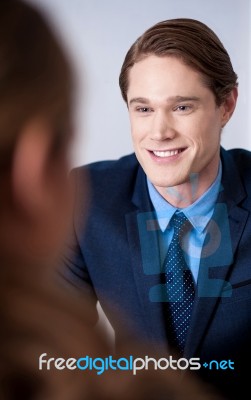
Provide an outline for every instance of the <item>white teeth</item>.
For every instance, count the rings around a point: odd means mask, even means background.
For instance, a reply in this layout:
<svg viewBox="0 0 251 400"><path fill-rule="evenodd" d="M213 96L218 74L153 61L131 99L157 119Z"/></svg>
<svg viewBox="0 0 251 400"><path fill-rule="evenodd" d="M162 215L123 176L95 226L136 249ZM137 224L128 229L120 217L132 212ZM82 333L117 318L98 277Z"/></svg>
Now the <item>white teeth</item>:
<svg viewBox="0 0 251 400"><path fill-rule="evenodd" d="M176 155L181 151L177 150L172 150L170 151L153 151L154 155L155 155L159 157L168 157Z"/></svg>

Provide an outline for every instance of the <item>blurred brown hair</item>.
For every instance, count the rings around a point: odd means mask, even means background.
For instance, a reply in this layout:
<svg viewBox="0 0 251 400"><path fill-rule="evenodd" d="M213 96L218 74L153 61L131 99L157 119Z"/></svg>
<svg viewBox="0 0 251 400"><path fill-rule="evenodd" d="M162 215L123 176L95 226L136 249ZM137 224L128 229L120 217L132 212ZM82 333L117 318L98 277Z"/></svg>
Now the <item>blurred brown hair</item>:
<svg viewBox="0 0 251 400"><path fill-rule="evenodd" d="M221 42L214 32L204 24L196 20L183 18L179 19L173 19L160 22L150 28L141 36L136 41L131 47L127 53L121 69L119 80L120 87L123 99L127 102L127 94L129 83L129 72L133 65L149 55L164 56L171 56L179 58L187 65L200 72L202 75L204 83L214 94L217 106L222 104L227 96L233 88L237 86L237 76L233 69L229 55Z"/></svg>
<svg viewBox="0 0 251 400"><path fill-rule="evenodd" d="M37 114L46 118L52 128L52 133L55 138L52 150L59 149L71 132L71 110L73 87L72 73L67 59L58 43L53 31L53 34L43 18L35 9L17 0L1 0L0 5L0 127L0 166L1 172L10 166L14 146L20 129L29 119Z"/></svg>

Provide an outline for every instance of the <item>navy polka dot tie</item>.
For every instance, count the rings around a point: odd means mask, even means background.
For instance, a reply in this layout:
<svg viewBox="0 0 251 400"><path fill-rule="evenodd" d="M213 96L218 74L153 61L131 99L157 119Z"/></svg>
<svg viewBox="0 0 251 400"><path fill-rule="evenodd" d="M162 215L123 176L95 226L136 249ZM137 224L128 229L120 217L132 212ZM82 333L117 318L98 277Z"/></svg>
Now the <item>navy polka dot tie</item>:
<svg viewBox="0 0 251 400"><path fill-rule="evenodd" d="M193 278L191 272L186 263L181 245L182 238L189 231L191 226L188 220L182 212L178 213L176 212L172 218L171 223L174 229L174 234L168 250L164 265L165 279L168 299L167 308L167 323L168 337L170 344L176 348L182 354L184 350L185 343L191 316L195 292Z"/></svg>

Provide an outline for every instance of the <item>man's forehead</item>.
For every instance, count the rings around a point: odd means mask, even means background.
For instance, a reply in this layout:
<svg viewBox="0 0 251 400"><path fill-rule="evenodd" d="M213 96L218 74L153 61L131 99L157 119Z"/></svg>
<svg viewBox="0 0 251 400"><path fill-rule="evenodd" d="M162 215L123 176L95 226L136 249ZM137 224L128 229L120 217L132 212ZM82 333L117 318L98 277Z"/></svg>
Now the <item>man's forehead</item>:
<svg viewBox="0 0 251 400"><path fill-rule="evenodd" d="M185 77L185 82L192 79L196 81L201 81L203 76L201 72L183 62L180 58L175 57L163 56L163 57L152 55L150 55L137 62L129 69L128 74L128 79L130 84L133 81L134 86L136 84L148 83L150 81L154 80L157 82L158 78L162 78L174 80L180 80Z"/></svg>
<svg viewBox="0 0 251 400"><path fill-rule="evenodd" d="M136 63L134 65L129 72L128 81L128 90L127 94L128 104L137 103L135 102L147 104L149 100L151 101L155 98L165 102L184 101L197 101L206 95L209 89L205 84L203 74L187 65L178 58L165 56L161 57L151 55Z"/></svg>

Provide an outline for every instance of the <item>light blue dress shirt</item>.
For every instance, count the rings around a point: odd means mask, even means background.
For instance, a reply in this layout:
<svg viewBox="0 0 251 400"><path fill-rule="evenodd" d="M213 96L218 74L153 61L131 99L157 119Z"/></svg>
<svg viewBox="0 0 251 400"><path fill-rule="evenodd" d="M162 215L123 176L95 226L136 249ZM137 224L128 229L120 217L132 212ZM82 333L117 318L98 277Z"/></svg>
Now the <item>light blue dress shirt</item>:
<svg viewBox="0 0 251 400"><path fill-rule="evenodd" d="M166 201L159 193L151 182L147 179L149 195L156 213L160 230L159 239L160 255L162 264L163 264L170 244L173 236L173 229L170 223L171 218L176 211L182 211L191 223L191 229L184 239L185 243L185 248L184 255L187 264L190 268L195 282L197 282L201 252L206 236L206 228L213 214L217 198L221 187L222 167L220 162L217 176L215 180L205 193L202 196L189 206L181 209L176 208ZM197 177L195 173L191 178L191 188L196 194ZM171 188L166 189L174 196L178 196L178 194Z"/></svg>

